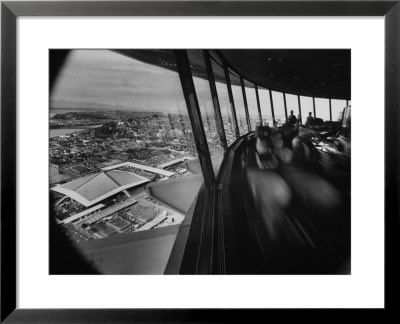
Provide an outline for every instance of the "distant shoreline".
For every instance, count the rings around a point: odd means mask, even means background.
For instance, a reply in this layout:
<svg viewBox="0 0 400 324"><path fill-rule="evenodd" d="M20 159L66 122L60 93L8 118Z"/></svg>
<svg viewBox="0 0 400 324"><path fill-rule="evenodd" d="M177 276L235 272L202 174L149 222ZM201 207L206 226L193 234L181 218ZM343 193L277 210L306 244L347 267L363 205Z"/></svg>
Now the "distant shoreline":
<svg viewBox="0 0 400 324"><path fill-rule="evenodd" d="M103 125L105 123L95 123L97 124L83 125L78 125L80 124L74 125L66 125L54 124L50 124L49 128L50 130L55 129L90 129L97 128Z"/></svg>
<svg viewBox="0 0 400 324"><path fill-rule="evenodd" d="M49 111L49 116L52 117L57 114L60 114L72 112L126 112L147 113L151 113L168 114L168 113L176 115L180 114L183 115L188 115L187 111L176 111L150 110L143 108L139 109L127 108L122 107L120 108L50 108Z"/></svg>
<svg viewBox="0 0 400 324"><path fill-rule="evenodd" d="M82 129L64 128L59 128L55 129L49 129L49 138L57 137L62 135L66 135L74 133L79 132L86 130L87 129Z"/></svg>
<svg viewBox="0 0 400 324"><path fill-rule="evenodd" d="M50 117L53 117L54 115L67 113L74 112L96 112L103 111L103 112L110 111L114 111L112 110L100 109L82 108L60 108L62 109L55 108L51 108L50 107L49 112Z"/></svg>
<svg viewBox="0 0 400 324"><path fill-rule="evenodd" d="M71 128L66 127L54 128L50 128L49 131L49 137L51 138L56 137L62 135L72 134L78 132L84 131L85 130L97 128L102 126L104 124L98 124L94 125L90 125L82 126L82 128L75 128L71 127Z"/></svg>

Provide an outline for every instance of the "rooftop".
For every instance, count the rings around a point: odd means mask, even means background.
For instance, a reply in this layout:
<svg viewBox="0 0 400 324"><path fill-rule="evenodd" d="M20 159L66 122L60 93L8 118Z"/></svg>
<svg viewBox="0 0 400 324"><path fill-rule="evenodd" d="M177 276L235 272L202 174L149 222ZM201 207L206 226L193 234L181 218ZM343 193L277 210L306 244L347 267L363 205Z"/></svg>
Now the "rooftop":
<svg viewBox="0 0 400 324"><path fill-rule="evenodd" d="M105 171L83 177L65 184L53 187L51 190L58 192L67 196L87 207L89 207L109 197L126 189L140 185L149 182L149 179L139 176L131 172L118 170L113 170Z"/></svg>
<svg viewBox="0 0 400 324"><path fill-rule="evenodd" d="M168 177L174 176L174 172L171 172L167 171L157 168L151 167L144 165L131 162L126 162L118 164L102 168L102 170L106 171L115 169L116 168L125 167L123 166L139 169L153 173L162 175Z"/></svg>

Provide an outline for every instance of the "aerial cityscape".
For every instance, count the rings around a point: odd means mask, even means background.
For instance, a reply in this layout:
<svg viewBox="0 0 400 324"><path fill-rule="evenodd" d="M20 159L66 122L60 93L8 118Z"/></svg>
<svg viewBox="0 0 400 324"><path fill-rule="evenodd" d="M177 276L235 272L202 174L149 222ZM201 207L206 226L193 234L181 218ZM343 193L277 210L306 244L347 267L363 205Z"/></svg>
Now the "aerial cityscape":
<svg viewBox="0 0 400 324"><path fill-rule="evenodd" d="M145 184L170 178L183 177L191 174L184 166L184 161L196 158L196 152L188 116L176 115L169 113L117 111L73 111L65 113L55 113L50 119L50 183L52 195L52 203L57 221L72 241L78 243L85 240L98 239L121 233L150 229L180 223L184 216L150 197L145 188ZM218 149L216 141L210 141L210 149ZM107 181L111 181L114 186L109 187ZM87 200L88 196L95 199ZM211 133L216 129L209 129Z"/></svg>
<svg viewBox="0 0 400 324"><path fill-rule="evenodd" d="M182 222L184 215L169 208L148 195L145 184L171 178L183 177L192 174L185 166L185 160L196 159L197 155L188 115L158 112L112 111L94 110L87 111L59 110L52 109L50 118L49 149L51 201L57 222L72 242L78 243L89 240L103 238L122 233L152 229ZM214 120L206 115L204 126L211 154L221 149ZM235 136L232 121L228 116L223 118L227 140L233 143ZM120 183L109 174L110 170L119 171L126 182L127 175L141 177L124 184ZM83 194L78 197L77 193L82 190L96 198L94 203L87 203ZM239 118L238 122L241 133L247 133L246 118ZM115 188L109 188L104 184L109 178L117 184ZM100 183L105 192L98 192ZM101 180L101 174L106 176Z"/></svg>
<svg viewBox="0 0 400 324"><path fill-rule="evenodd" d="M50 98L49 125L49 169L50 207L58 227L79 250L88 242L135 232L141 232L182 223L186 211L166 204L153 196L148 188L153 184L167 180L189 178L199 172L199 168L191 169L187 166L188 161L197 161L197 151L177 74L168 70L142 63L108 51L94 51L76 50L71 53L69 60L61 72ZM220 165L223 151L216 124L215 112L208 91L208 82L194 76L203 125L215 175ZM217 85L221 95L221 108L226 140L229 145L236 141L235 127L227 94L223 96L227 86L221 83ZM246 134L248 129L243 106L237 116L240 134ZM135 71L134 79L123 71ZM256 116L252 116L252 122L256 121Z"/></svg>

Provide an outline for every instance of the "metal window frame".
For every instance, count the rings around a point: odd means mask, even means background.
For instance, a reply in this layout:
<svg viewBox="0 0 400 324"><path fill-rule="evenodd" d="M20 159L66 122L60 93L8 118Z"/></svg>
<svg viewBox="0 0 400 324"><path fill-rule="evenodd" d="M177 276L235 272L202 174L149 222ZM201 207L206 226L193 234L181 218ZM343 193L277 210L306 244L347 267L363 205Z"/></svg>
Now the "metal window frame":
<svg viewBox="0 0 400 324"><path fill-rule="evenodd" d="M300 95L297 95L298 102L299 114L299 124L301 125L303 124L302 120L302 116L301 105Z"/></svg>
<svg viewBox="0 0 400 324"><path fill-rule="evenodd" d="M212 98L215 112L217 128L221 143L223 147L224 151L226 151L228 147L227 144L226 137L221 114L219 101L216 87L214 75L210 58L210 54L208 50L203 50L203 54L206 66L208 77L209 84Z"/></svg>
<svg viewBox="0 0 400 324"><path fill-rule="evenodd" d="M288 120L287 104L286 99L286 93L282 93L283 95L284 104L285 116L286 120Z"/></svg>
<svg viewBox="0 0 400 324"><path fill-rule="evenodd" d="M260 101L259 97L258 86L256 83L255 86L256 98L258 110L259 115L260 125L262 125L263 124L262 117Z"/></svg>
<svg viewBox="0 0 400 324"><path fill-rule="evenodd" d="M272 93L271 89L268 89L269 93L270 103L271 109L271 111L273 123L272 127L274 125L275 121L274 105L272 94Z"/></svg>
<svg viewBox="0 0 400 324"><path fill-rule="evenodd" d="M236 114L234 108L234 106L232 110L231 99L229 95L228 82L226 78L226 71L223 58L222 59L216 51L208 50L210 55L210 60L213 72L214 72L214 69L213 64L214 64L220 68L221 68L224 74L224 82L227 87L226 89L228 94L229 105L229 109L227 109L228 117L229 118L232 125L236 139L239 138L239 134L236 134L237 132L235 121L236 117ZM214 74L214 81L217 86L217 82ZM221 105L219 105L221 113L221 117L222 119L222 114ZM226 129L224 127L225 137L226 137ZM228 143L227 141L227 146L229 147ZM218 91L217 89L217 93L218 95ZM233 102L233 97L232 100Z"/></svg>
<svg viewBox="0 0 400 324"><path fill-rule="evenodd" d="M235 104L234 100L233 95L230 77L230 71L229 71L227 63L224 61L224 67L223 65L227 87L230 104L231 110L232 115L234 123L236 138L238 139L240 136L240 131L237 118Z"/></svg>
<svg viewBox="0 0 400 324"><path fill-rule="evenodd" d="M200 164L202 170L205 183L207 188L215 186L215 177L212 164L206 137L202 121L200 109L194 84L191 70L188 55L186 50L174 50L175 57L179 76L180 77L182 89L186 103L187 108L192 127L195 142Z"/></svg>
<svg viewBox="0 0 400 324"><path fill-rule="evenodd" d="M314 118L317 118L316 112L315 97L312 97L313 101L313 108Z"/></svg>
<svg viewBox="0 0 400 324"><path fill-rule="evenodd" d="M244 104L245 112L246 116L246 120L248 128L248 132L251 132L252 129L251 126L250 118L248 108L247 98L245 90L244 79L242 75L239 75L241 86L242 93Z"/></svg>
<svg viewBox="0 0 400 324"><path fill-rule="evenodd" d="M243 83L247 106L249 118L248 121L248 125L250 125L250 129L249 132L252 131L254 131L257 126L257 122L255 125L252 125L249 109L250 106L248 101L247 100L248 96L247 95L246 90L251 91L251 87L246 87L246 86L244 82L245 81L252 84L254 86L254 90L256 95L256 100L258 116L259 116L260 123L262 123L261 111L260 110L259 100L257 88L257 84L254 83L248 80L243 77ZM249 91L249 95L251 94Z"/></svg>

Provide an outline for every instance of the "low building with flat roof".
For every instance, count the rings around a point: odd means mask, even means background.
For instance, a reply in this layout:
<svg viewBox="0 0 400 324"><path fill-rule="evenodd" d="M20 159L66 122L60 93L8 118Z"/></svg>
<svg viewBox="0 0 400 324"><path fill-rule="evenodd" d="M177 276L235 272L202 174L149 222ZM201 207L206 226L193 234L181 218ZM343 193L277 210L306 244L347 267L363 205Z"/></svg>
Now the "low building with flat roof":
<svg viewBox="0 0 400 324"><path fill-rule="evenodd" d="M170 177L174 175L174 172L171 172L157 168L131 162L126 162L122 163L109 166L102 168L103 171L106 171L115 169L123 167L127 167L134 168L146 171L151 173L158 174L163 176Z"/></svg>
<svg viewBox="0 0 400 324"><path fill-rule="evenodd" d="M78 202L86 207L92 206L124 190L150 182L150 180L135 174L131 172L118 170L109 170L83 177L65 184L56 186L50 189L56 192L63 194Z"/></svg>

